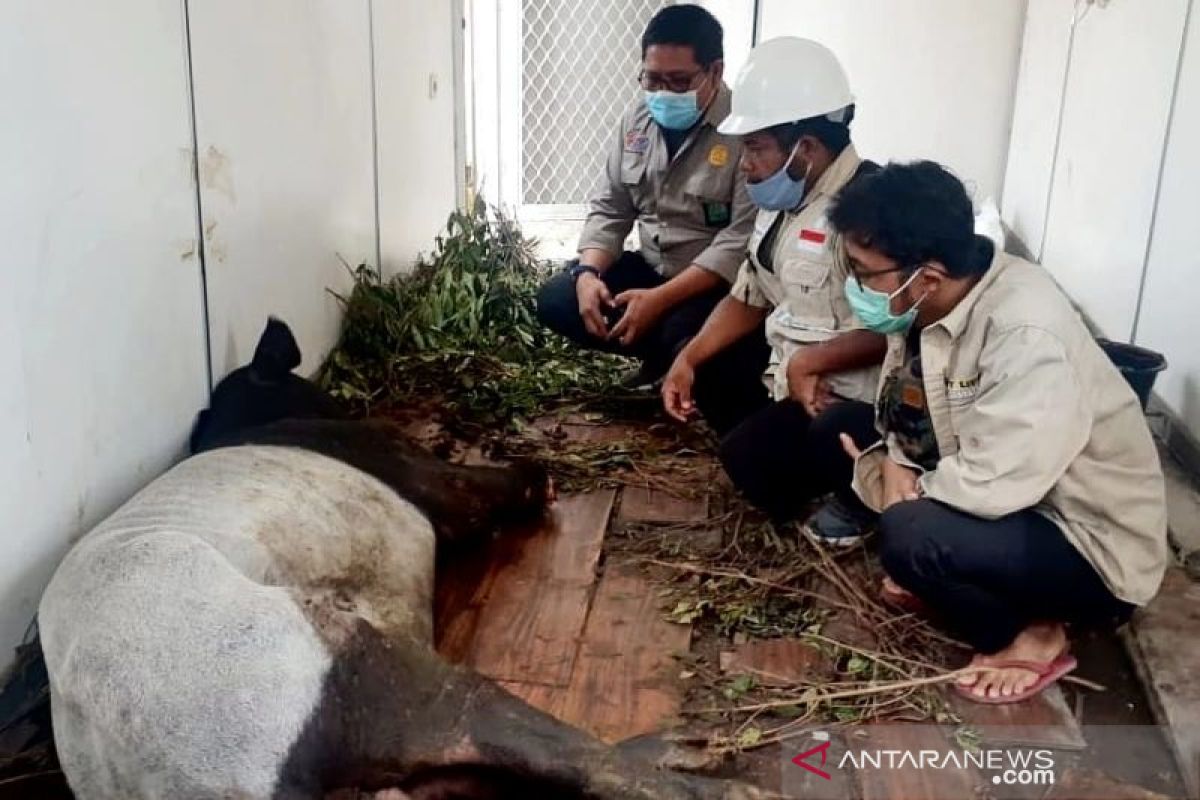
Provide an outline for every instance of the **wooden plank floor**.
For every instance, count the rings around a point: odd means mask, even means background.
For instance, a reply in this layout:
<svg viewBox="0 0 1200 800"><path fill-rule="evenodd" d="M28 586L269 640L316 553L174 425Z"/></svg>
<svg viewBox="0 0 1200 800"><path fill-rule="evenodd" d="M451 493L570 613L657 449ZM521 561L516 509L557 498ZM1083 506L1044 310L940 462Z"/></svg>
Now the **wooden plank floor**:
<svg viewBox="0 0 1200 800"><path fill-rule="evenodd" d="M960 797L964 800L977 796L977 789L986 784L982 776L975 768L953 769L922 769L908 766L907 762L899 761L900 769L864 769L859 771L859 782L862 800L949 800ZM917 759L922 752L933 751L941 754L953 748L937 725L894 725L866 725L862 736L856 739L854 747L866 751L905 751Z"/></svg>
<svg viewBox="0 0 1200 800"><path fill-rule="evenodd" d="M660 730L678 713L682 697L678 677L680 669L674 655L688 652L692 627L665 621L660 610L660 598L654 586L630 568L610 567L600 581L572 680L559 708L561 718L611 743Z"/></svg>
<svg viewBox="0 0 1200 800"><path fill-rule="evenodd" d="M611 524L669 525L706 519L706 502L661 496L647 487L627 486L619 493L608 490L562 497L547 521L524 532L509 532L467 559L451 556L440 565L435 608L439 652L452 661L468 664L535 706L610 743L670 728L677 718L682 698L681 667L674 657L690 648L692 628L665 621L657 588L632 568L602 563L603 540ZM1200 718L1194 666L1200 659L1193 633L1200 625L1200 588L1173 572L1160 597L1132 626L1143 672L1164 716L1175 721L1175 743L1182 760L1195 757L1200 744L1192 735ZM1055 686L1034 700L1009 706L987 706L949 698L965 724L982 734L984 747L1038 747L1085 758L1087 743L1061 690ZM974 797L985 779L975 770L853 770L838 788L817 778L824 796L914 800ZM765 683L789 683L817 678L829 668L818 651L797 640L748 641L719 652L722 672L752 674ZM872 749L940 750L955 746L937 726L871 725L861 732ZM574 420L555 429L558 436L594 443L623 438L604 426ZM839 639L871 646L878 633L835 614L826 623ZM1075 775L1080 799L1108 786L1101 780ZM997 800L1034 800L1034 794L991 794Z"/></svg>
<svg viewBox="0 0 1200 800"><path fill-rule="evenodd" d="M529 532L510 534L496 541L488 551L465 563L444 564L439 573L436 609L440 653L452 661L467 664L533 705L610 742L663 730L677 714L682 697L675 655L689 650L691 627L665 621L656 588L630 568L610 567L597 579L598 559L616 495L608 490L561 498L548 522Z"/></svg>
<svg viewBox="0 0 1200 800"><path fill-rule="evenodd" d="M752 640L720 654L720 671L731 674L749 674L765 685L784 686L817 680L832 669L831 659L814 646L800 639L779 638L781 639Z"/></svg>
<svg viewBox="0 0 1200 800"><path fill-rule="evenodd" d="M685 523L702 522L708 518L708 505L706 500L673 496L665 492L639 486L626 486L622 492L621 504L618 518L623 523L635 522L650 523Z"/></svg>
<svg viewBox="0 0 1200 800"><path fill-rule="evenodd" d="M664 620L656 588L631 568L610 565L598 576L601 549L617 498L612 490L562 497L549 520L531 531L506 534L472 561L446 564L439 574L437 608L440 653L454 661L469 664L527 702L608 742L668 729L681 706L680 668L673 656L688 650L692 629ZM1019 744L1071 750L1084 746L1077 723L1057 688L1031 702L1001 708L963 702L958 709L967 723L982 728L992 745ZM727 674L746 672L768 683L810 679L829 668L818 650L798 640L750 641L722 653L722 668ZM856 779L861 797L903 797L910 800L959 796L980 779L977 774L928 773L910 770L891 773L860 772ZM644 491L628 487L620 501L619 523L663 523L696 517L697 507L683 500L671 505L666 515L656 510ZM914 749L943 749L948 746L938 728L871 726L868 734L882 749L902 745ZM914 730L921 741L892 741L898 736L912 738Z"/></svg>
<svg viewBox="0 0 1200 800"><path fill-rule="evenodd" d="M529 533L510 533L497 540L487 553L486 569L480 577L468 568L458 572L444 568L438 582L440 651L447 659L470 665L480 673L500 681L566 687L570 681L595 582L600 552L615 498L615 492L607 490L562 498L555 506L549 519Z"/></svg>
<svg viewBox="0 0 1200 800"><path fill-rule="evenodd" d="M1158 596L1145 608L1136 613L1126 634L1127 645L1159 720L1172 747L1182 776L1192 797L1200 797L1200 683L1197 679L1200 662L1200 639L1195 635L1200 629L1200 583L1193 581L1180 568L1170 568Z"/></svg>
<svg viewBox="0 0 1200 800"><path fill-rule="evenodd" d="M1100 772L1074 769L1067 769L1043 800L1170 800L1164 795L1152 792L1141 787L1120 782Z"/></svg>
<svg viewBox="0 0 1200 800"><path fill-rule="evenodd" d="M965 723L978 729L984 742L995 746L1014 745L1069 750L1081 750L1087 747L1079 722L1065 700L1061 687L1056 683L1034 697L1020 703L991 705L973 702L952 691L945 692L949 702Z"/></svg>

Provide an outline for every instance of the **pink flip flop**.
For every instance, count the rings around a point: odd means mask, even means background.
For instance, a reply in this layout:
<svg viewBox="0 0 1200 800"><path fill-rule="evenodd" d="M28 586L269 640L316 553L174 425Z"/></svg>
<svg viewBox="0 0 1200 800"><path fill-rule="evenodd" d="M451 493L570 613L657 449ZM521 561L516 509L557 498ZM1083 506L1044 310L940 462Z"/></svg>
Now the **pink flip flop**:
<svg viewBox="0 0 1200 800"><path fill-rule="evenodd" d="M1037 681L1023 692L1013 695L993 697L976 695L972 690L975 686L954 685L955 690L966 699L977 703L994 705L1018 703L1033 697L1050 685L1076 669L1078 662L1074 656L1065 651L1051 662L1036 662L1021 660L1007 660L988 665L991 669L1023 669L1034 673L1039 676Z"/></svg>

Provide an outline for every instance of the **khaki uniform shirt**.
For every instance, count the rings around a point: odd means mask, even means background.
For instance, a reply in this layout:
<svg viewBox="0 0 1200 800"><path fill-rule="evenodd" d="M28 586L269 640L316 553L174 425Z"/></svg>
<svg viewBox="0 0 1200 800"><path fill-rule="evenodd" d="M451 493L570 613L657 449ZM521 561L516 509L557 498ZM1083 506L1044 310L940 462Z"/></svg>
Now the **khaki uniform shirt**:
<svg viewBox="0 0 1200 800"><path fill-rule="evenodd" d="M920 477L922 494L965 512L991 520L1032 507L1054 521L1119 599L1143 606L1157 593L1168 559L1164 480L1155 446L1135 394L1089 333L1070 302L1043 268L1001 252L996 255L988 272L951 314L921 331L920 342L926 398L940 456L937 466ZM866 504L879 511L882 493L881 466L886 446L894 460L907 464L892 438L864 454L857 463L854 487ZM905 335L892 335L883 368L885 377L905 357Z"/></svg>
<svg viewBox="0 0 1200 800"><path fill-rule="evenodd" d="M742 148L738 137L719 134L715 128L729 114L731 93L723 84L701 121L690 132L672 160L661 131L641 101L623 116L607 161L603 184L590 201L588 217L579 242L579 249L598 248L619 255L636 220L643 256L669 279L693 263L732 282L743 255L756 210L745 193L745 180L738 167Z"/></svg>
<svg viewBox="0 0 1200 800"><path fill-rule="evenodd" d="M764 381L777 401L789 396L786 365L794 351L807 344L823 342L851 330L863 328L851 310L844 293L845 261L832 258L832 234L825 215L836 194L855 176L862 162L852 145L848 145L806 194L798 210L784 212L759 210L755 220L746 260L742 265L730 294L749 305L772 310L766 322L766 336L772 350ZM825 376L833 392L844 398L873 402L879 379L877 366Z"/></svg>

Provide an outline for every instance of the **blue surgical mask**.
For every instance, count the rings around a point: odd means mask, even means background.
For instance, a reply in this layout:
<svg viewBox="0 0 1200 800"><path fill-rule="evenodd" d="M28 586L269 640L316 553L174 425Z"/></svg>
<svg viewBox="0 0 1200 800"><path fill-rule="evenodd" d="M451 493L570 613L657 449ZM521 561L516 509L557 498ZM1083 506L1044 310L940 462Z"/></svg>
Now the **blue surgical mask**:
<svg viewBox="0 0 1200 800"><path fill-rule="evenodd" d="M756 183L747 183L746 188L750 200L761 209L772 211L790 210L798 206L803 198L806 184L806 178L794 179L788 174L788 170L795 156L799 143L797 142L785 164L775 173L763 180Z"/></svg>
<svg viewBox="0 0 1200 800"><path fill-rule="evenodd" d="M690 128L699 120L701 113L698 103L696 90L680 93L661 90L659 91L645 91L645 103L651 116L657 124L666 129L673 130L685 130Z"/></svg>
<svg viewBox="0 0 1200 800"><path fill-rule="evenodd" d="M844 291L850 306L855 315L868 330L883 334L889 334L905 332L911 327L916 318L919 306L924 297L902 314L894 314L891 310L891 301L908 287L921 271L919 268L901 287L889 295L861 285L854 276L848 276L845 283Z"/></svg>

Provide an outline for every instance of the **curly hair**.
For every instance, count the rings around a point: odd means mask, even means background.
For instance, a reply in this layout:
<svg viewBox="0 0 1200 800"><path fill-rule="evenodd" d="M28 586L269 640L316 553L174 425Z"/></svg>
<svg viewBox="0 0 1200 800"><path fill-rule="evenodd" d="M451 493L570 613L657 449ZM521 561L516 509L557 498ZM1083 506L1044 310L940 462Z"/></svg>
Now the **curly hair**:
<svg viewBox="0 0 1200 800"><path fill-rule="evenodd" d="M972 203L961 181L940 164L924 160L907 163L890 163L879 171L852 181L834 202L828 217L835 231L862 246L880 252L910 271L926 261L939 261L952 277L960 278L982 273L989 266L992 249L989 241L975 235Z"/></svg>

